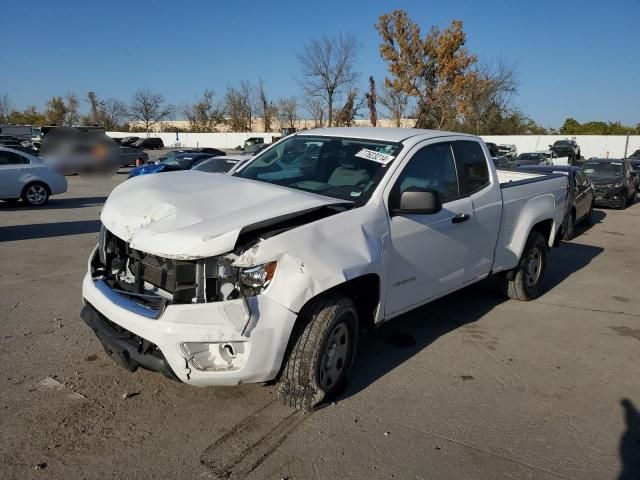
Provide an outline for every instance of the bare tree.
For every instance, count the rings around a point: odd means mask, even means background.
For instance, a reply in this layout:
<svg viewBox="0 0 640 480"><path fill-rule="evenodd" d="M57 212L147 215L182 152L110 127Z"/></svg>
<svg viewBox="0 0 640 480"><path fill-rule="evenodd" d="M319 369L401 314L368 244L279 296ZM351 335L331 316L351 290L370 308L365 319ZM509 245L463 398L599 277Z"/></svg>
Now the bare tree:
<svg viewBox="0 0 640 480"><path fill-rule="evenodd" d="M189 122L191 131L198 132L214 132L216 125L224 121L224 108L215 99L215 91L207 89L203 93L201 98L194 105L185 105L183 108L183 113Z"/></svg>
<svg viewBox="0 0 640 480"><path fill-rule="evenodd" d="M238 87L228 86L225 95L225 107L229 125L233 131L251 131L253 116L253 98L251 86L249 82L243 81Z"/></svg>
<svg viewBox="0 0 640 480"><path fill-rule="evenodd" d="M367 104L369 111L370 121L372 126L375 127L377 126L377 105L376 107L377 100L376 85L373 76L369 76L369 91L366 95Z"/></svg>
<svg viewBox="0 0 640 480"><path fill-rule="evenodd" d="M12 105L10 100L8 94L3 94L0 98L0 123L7 123L12 110Z"/></svg>
<svg viewBox="0 0 640 480"><path fill-rule="evenodd" d="M365 98L361 98L358 100L358 90L354 88L349 91L344 105L338 112L335 122L337 126L346 126L348 127L353 126L355 118L359 113L360 109L365 105Z"/></svg>
<svg viewBox="0 0 640 480"><path fill-rule="evenodd" d="M324 122L324 107L322 99L311 97L306 97L303 105L304 109L308 112L312 119L314 123L314 128L319 128L323 126Z"/></svg>
<svg viewBox="0 0 640 480"><path fill-rule="evenodd" d="M103 122L100 116L101 105L96 93L93 91L89 91L87 94L87 101L90 106L90 111L89 115L85 119L85 123L89 125L97 125Z"/></svg>
<svg viewBox="0 0 640 480"><path fill-rule="evenodd" d="M164 97L160 94L153 93L148 90L140 90L133 94L131 103L128 110L130 118L141 123L148 134L152 127L162 120L167 119L172 113L174 109L171 105L165 105Z"/></svg>
<svg viewBox="0 0 640 480"><path fill-rule="evenodd" d="M114 130L119 128L124 125L125 120L129 115L126 104L120 100L111 98L101 102L100 105L98 115L98 122L103 124L104 128L107 130Z"/></svg>
<svg viewBox="0 0 640 480"><path fill-rule="evenodd" d="M343 91L353 85L358 76L355 69L357 43L353 36L349 35L336 38L324 37L310 41L297 56L302 68L302 77L299 81L305 95L323 99L327 106L328 118L328 125L332 127L333 119L334 101L341 95Z"/></svg>
<svg viewBox="0 0 640 480"><path fill-rule="evenodd" d="M386 108L391 119L396 127L401 127L402 119L403 118L407 108L409 99L408 95L402 91L394 88L385 84L383 87L382 93L379 99L381 104Z"/></svg>
<svg viewBox="0 0 640 480"><path fill-rule="evenodd" d="M264 131L267 132L271 131L272 127L272 122L277 113L277 106L268 100L264 87L263 79L259 79L256 91L256 109L257 115L261 117L263 123Z"/></svg>
<svg viewBox="0 0 640 480"><path fill-rule="evenodd" d="M277 105L277 114L281 129L282 128L296 128L296 123L298 119L298 105L296 97L290 97L288 98L280 98Z"/></svg>
<svg viewBox="0 0 640 480"><path fill-rule="evenodd" d="M70 92L65 95L66 108L66 112L64 121L65 125L71 126L78 125L80 118L79 111L80 101L76 93Z"/></svg>

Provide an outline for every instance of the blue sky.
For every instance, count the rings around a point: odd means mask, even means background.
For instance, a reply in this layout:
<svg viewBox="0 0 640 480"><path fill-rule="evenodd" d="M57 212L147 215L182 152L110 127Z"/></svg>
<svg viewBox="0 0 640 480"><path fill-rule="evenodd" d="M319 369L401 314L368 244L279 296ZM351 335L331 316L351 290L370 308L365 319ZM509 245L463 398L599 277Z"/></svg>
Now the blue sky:
<svg viewBox="0 0 640 480"><path fill-rule="evenodd" d="M396 8L405 9L425 32L433 25L444 27L454 18L463 19L469 49L489 64L501 58L516 65L521 86L517 104L529 115L545 126L559 127L568 115L582 122L590 120L619 120L627 124L640 123L640 59L637 21L640 17L640 0L618 0L613 2L564 0L531 2L515 1L426 1L324 0L320 2L288 1L119 1L3 1L0 23L0 95L8 93L14 105L21 108L33 103L41 108L49 97L72 91L82 95L94 89L101 98L116 97L127 101L136 89L146 88L163 93L169 103L181 104L191 101L206 87L222 94L227 84L262 77L271 97L290 96L299 92L295 77L299 69L295 54L306 40L323 35L354 34L360 44L358 69L362 74L362 87L370 74L382 81L387 69L378 52L379 38L374 26L380 14Z"/></svg>

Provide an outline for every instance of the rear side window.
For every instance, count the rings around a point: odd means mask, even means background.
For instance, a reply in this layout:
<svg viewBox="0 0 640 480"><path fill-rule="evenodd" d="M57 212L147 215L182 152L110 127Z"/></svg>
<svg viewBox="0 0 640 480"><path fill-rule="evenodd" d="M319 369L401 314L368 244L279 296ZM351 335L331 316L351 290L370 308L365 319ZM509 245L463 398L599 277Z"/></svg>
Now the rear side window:
<svg viewBox="0 0 640 480"><path fill-rule="evenodd" d="M13 152L0 151L0 165L10 165L27 164L29 163L28 159L20 155Z"/></svg>
<svg viewBox="0 0 640 480"><path fill-rule="evenodd" d="M458 172L460 187L460 194L464 196L469 195L476 192L489 184L489 173L486 158L483 150L478 142L465 140L461 141L453 141L452 145Z"/></svg>

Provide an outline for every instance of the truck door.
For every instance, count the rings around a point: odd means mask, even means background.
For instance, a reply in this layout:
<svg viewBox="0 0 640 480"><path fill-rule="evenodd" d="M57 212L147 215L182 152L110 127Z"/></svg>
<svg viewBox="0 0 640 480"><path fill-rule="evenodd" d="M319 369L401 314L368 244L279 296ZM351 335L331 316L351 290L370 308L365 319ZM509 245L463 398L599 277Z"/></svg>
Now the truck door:
<svg viewBox="0 0 640 480"><path fill-rule="evenodd" d="M441 196L443 207L440 212L433 214L404 214L390 216L390 246L385 252L384 262L386 289L385 315L398 313L445 294L458 288L465 282L465 262L468 256L468 246L471 241L467 218L472 212L472 203L469 197L461 196L451 142L441 142L417 147L387 193L391 195L396 195L412 187L436 190Z"/></svg>
<svg viewBox="0 0 640 480"><path fill-rule="evenodd" d="M465 263L465 283L470 283L488 275L493 263L496 244L500 229L502 210L502 195L497 178L491 181L487 158L482 147L478 141L472 140L456 140L451 142L457 169L460 188L460 195L469 198L471 202L470 216L464 225L467 245Z"/></svg>

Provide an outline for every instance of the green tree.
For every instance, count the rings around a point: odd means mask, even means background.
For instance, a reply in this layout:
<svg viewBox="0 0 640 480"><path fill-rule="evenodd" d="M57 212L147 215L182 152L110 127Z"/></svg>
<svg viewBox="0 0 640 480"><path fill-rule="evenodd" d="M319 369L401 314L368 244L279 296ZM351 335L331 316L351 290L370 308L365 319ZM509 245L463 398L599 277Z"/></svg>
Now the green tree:
<svg viewBox="0 0 640 480"><path fill-rule="evenodd" d="M47 102L46 106L45 115L47 123L54 125L61 126L65 125L65 120L68 112L66 104L62 97L58 96L54 96Z"/></svg>

